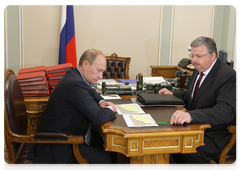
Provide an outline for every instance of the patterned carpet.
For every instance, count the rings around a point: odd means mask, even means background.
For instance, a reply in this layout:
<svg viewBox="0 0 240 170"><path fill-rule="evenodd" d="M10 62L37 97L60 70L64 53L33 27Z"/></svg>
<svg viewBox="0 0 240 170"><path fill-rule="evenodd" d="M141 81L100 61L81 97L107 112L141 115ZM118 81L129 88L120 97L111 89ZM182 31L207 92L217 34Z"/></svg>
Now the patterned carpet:
<svg viewBox="0 0 240 170"><path fill-rule="evenodd" d="M7 153L5 141L4 136L2 125L2 121L0 116L0 170L9 170L8 166L8 162ZM230 166L232 167L226 167L222 169L225 170L240 170L240 166L234 167ZM172 168L170 169L174 170L178 170L177 169L173 162L169 162L172 164ZM216 165L214 170L217 170L217 166Z"/></svg>

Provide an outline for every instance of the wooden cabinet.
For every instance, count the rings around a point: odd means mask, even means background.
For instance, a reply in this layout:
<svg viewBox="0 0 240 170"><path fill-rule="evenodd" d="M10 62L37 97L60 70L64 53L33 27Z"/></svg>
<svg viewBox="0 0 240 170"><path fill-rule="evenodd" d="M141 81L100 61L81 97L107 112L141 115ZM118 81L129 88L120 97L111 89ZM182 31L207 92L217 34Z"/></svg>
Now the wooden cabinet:
<svg viewBox="0 0 240 170"><path fill-rule="evenodd" d="M175 77L176 70L177 71L182 69L182 68L178 66L150 66L151 68L151 76L161 76L165 78L170 78ZM184 69L188 74L192 75L193 71L189 69Z"/></svg>

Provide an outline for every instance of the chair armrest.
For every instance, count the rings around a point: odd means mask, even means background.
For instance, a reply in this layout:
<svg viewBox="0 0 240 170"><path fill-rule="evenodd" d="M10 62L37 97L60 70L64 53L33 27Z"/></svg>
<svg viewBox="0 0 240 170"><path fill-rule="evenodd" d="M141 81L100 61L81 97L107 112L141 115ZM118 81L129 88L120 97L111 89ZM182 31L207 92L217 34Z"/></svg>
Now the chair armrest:
<svg viewBox="0 0 240 170"><path fill-rule="evenodd" d="M83 136L69 135L66 133L37 133L31 136L33 137L34 143L39 143L37 142L44 143L68 143L73 145L73 152L76 159L79 163L83 164L87 164L88 162L81 154L79 150L79 149L78 145L83 143L84 142L84 138Z"/></svg>
<svg viewBox="0 0 240 170"><path fill-rule="evenodd" d="M225 163L225 159L227 154L231 148L232 148L236 141L236 126L231 126L227 127L228 130L231 134L230 138L226 146L225 147L222 151L219 158L219 163L223 164Z"/></svg>
<svg viewBox="0 0 240 170"><path fill-rule="evenodd" d="M37 133L33 135L33 139L37 141L52 141L56 140L63 141L67 141L69 138L68 134L64 133Z"/></svg>
<svg viewBox="0 0 240 170"><path fill-rule="evenodd" d="M236 126L230 126L227 128L230 133L235 133L236 135Z"/></svg>

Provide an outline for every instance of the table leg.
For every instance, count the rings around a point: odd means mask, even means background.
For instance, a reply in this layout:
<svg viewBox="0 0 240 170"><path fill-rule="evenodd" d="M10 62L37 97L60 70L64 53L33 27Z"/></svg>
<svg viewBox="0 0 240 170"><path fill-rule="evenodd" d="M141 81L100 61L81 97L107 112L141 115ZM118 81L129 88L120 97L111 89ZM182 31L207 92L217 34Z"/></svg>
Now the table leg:
<svg viewBox="0 0 240 170"><path fill-rule="evenodd" d="M170 154L151 154L153 155L148 155L133 157L130 158L130 163L133 164L169 164L169 160Z"/></svg>

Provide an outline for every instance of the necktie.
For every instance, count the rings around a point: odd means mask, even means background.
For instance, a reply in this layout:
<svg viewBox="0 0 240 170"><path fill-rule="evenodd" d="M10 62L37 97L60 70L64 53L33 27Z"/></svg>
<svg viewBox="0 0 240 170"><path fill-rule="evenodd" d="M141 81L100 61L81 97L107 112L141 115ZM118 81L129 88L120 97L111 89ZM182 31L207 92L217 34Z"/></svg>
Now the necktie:
<svg viewBox="0 0 240 170"><path fill-rule="evenodd" d="M202 72L200 76L201 77L199 77L195 86L195 87L192 99L192 104L194 99L194 98L199 88L200 83L204 74Z"/></svg>

